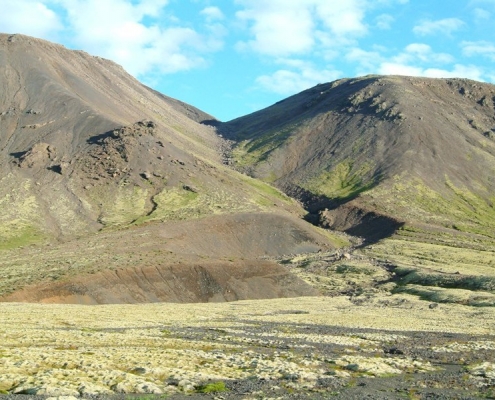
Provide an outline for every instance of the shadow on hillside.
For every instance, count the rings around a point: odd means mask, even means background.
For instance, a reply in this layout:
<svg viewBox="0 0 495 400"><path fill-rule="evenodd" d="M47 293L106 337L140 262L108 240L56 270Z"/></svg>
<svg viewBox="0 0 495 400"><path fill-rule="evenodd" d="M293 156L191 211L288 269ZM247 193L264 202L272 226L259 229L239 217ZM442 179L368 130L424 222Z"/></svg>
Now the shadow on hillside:
<svg viewBox="0 0 495 400"><path fill-rule="evenodd" d="M200 121L200 124L214 127L218 127L223 124L221 121L214 119L207 119L209 120L204 120Z"/></svg>
<svg viewBox="0 0 495 400"><path fill-rule="evenodd" d="M349 228L344 230L344 232L353 236L363 237L364 241L358 248L369 246L383 239L391 236L404 225L404 222L396 220L392 218L372 212L367 212L363 210L358 210L364 213L359 223Z"/></svg>
<svg viewBox="0 0 495 400"><path fill-rule="evenodd" d="M22 152L17 152L9 153L9 155L17 159L19 159L27 153L29 151L20 151Z"/></svg>
<svg viewBox="0 0 495 400"><path fill-rule="evenodd" d="M101 145L104 141L105 139L110 137L115 138L115 137L114 133L115 129L112 129L112 130L93 136L87 139L87 143L90 144L99 144Z"/></svg>
<svg viewBox="0 0 495 400"><path fill-rule="evenodd" d="M326 229L341 231L353 236L357 236L363 238L363 244L358 247L366 247L392 235L405 224L403 222L371 210L362 208L357 205L350 203L361 193L369 188L357 191L347 197L339 199L331 199L325 196L320 195L316 195L300 187L294 187L286 192L300 201L308 212L305 218L308 222Z"/></svg>

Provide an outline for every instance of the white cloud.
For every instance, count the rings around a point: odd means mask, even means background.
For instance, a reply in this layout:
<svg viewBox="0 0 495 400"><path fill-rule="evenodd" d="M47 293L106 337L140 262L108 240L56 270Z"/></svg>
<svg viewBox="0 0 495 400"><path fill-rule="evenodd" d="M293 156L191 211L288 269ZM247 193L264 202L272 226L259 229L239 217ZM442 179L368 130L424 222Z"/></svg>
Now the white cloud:
<svg viewBox="0 0 495 400"><path fill-rule="evenodd" d="M379 72L380 74L391 75L418 76L434 78L466 78L479 81L483 81L483 72L478 66L469 66L457 64L451 70L431 68L424 68L402 64L389 62L385 62L380 65Z"/></svg>
<svg viewBox="0 0 495 400"><path fill-rule="evenodd" d="M257 52L273 56L282 56L306 52L310 50L314 43L313 33L314 23L309 7L301 1L295 1L289 2L282 0L272 0L268 2L257 0L243 0L238 2L246 8L237 12L236 17L242 21L251 24L250 30L254 39L244 42L240 42L237 48L250 48Z"/></svg>
<svg viewBox="0 0 495 400"><path fill-rule="evenodd" d="M111 59L124 66L127 71L134 75L139 76L154 72L169 73L200 67L206 64L205 54L219 50L223 45L223 39L226 33L225 28L217 22L223 15L219 8L206 6L200 13L206 17L206 24L202 27L189 28L171 15L165 18L164 10L170 0L14 0L0 0L0 31L11 33L21 33L52 40L56 40L63 37L65 44L71 47L80 48L90 53Z"/></svg>
<svg viewBox="0 0 495 400"><path fill-rule="evenodd" d="M413 28L413 32L418 35L423 36L437 34L451 35L453 32L458 30L466 24L462 20L455 18L446 18L448 19L435 20L437 21L426 20L417 25Z"/></svg>
<svg viewBox="0 0 495 400"><path fill-rule="evenodd" d="M450 55L446 53L435 53L429 45L421 43L413 43L406 46L405 50L404 57L411 59L415 59L419 60L423 62L432 63L449 63L454 61L454 58Z"/></svg>
<svg viewBox="0 0 495 400"><path fill-rule="evenodd" d="M488 11L484 9L480 8L475 8L473 11L475 19L479 21L489 20L491 16L491 13Z"/></svg>
<svg viewBox="0 0 495 400"><path fill-rule="evenodd" d="M376 24L376 25L379 29L386 30L391 29L391 24L395 21L394 17L388 14L382 14L375 18Z"/></svg>
<svg viewBox="0 0 495 400"><path fill-rule="evenodd" d="M0 32L9 33L20 33L41 38L49 39L53 39L63 26L59 18L55 12L40 1L28 0L16 0L14 1L0 1Z"/></svg>
<svg viewBox="0 0 495 400"><path fill-rule="evenodd" d="M377 47L372 51L366 51L357 47L349 50L345 56L346 60L358 64L357 71L359 75L375 73L407 75L424 75L424 71L430 68L445 64L451 63L455 60L451 55L444 53L435 53L429 45L422 43L411 43L404 48L404 50L395 55L387 57L383 54L387 52L386 48Z"/></svg>
<svg viewBox="0 0 495 400"><path fill-rule="evenodd" d="M403 5L401 4L406 4L410 1L408 0L374 0L371 4L370 6L376 6L374 5L383 6L390 6L395 4L396 3Z"/></svg>
<svg viewBox="0 0 495 400"><path fill-rule="evenodd" d="M495 44L487 41L478 41L474 42L470 41L462 41L461 44L462 50L465 55L470 57L472 56L476 56L480 55L488 58L495 61Z"/></svg>
<svg viewBox="0 0 495 400"><path fill-rule="evenodd" d="M201 12L201 14L205 16L209 21L217 20L221 20L225 18L223 12L217 7L211 6L204 8Z"/></svg>
<svg viewBox="0 0 495 400"><path fill-rule="evenodd" d="M180 22L170 18L167 23L165 18L161 18L168 0L142 0L138 1L126 0L53 0L67 12L66 22L67 30L71 36L72 45L82 48L93 54L109 58L124 66L132 74L140 76L153 72L169 73L196 68L206 64L203 54L221 49L223 31L217 26L209 25L204 28L207 33L203 34L188 27L180 26ZM216 12L211 9L205 12L211 16Z"/></svg>
<svg viewBox="0 0 495 400"><path fill-rule="evenodd" d="M161 9L166 6L169 2L169 0L139 0L131 2L135 7L136 11L141 15L146 15L156 17L160 14ZM104 0L107 1L109 0Z"/></svg>
<svg viewBox="0 0 495 400"><path fill-rule="evenodd" d="M330 1L324 0L314 0L318 18L322 20L324 24L330 31L333 35L340 36L350 35L353 36L359 36L367 33L367 28L364 22L365 12L367 6L367 2L363 0Z"/></svg>
<svg viewBox="0 0 495 400"><path fill-rule="evenodd" d="M265 75L261 76L256 79L257 84L266 90L283 95L289 95L294 94L313 86L317 84L335 80L342 76L341 72L336 70L322 69L315 68L312 64L298 60L285 60L285 63L289 66L297 67L292 70L286 69L281 69L270 75Z"/></svg>
<svg viewBox="0 0 495 400"><path fill-rule="evenodd" d="M452 70L438 69L426 69L424 72L424 76L436 78L455 78L453 77L462 78L466 78L475 80L480 81L484 81L483 76L484 74L482 69L476 66L470 65L466 65L456 64Z"/></svg>
<svg viewBox="0 0 495 400"><path fill-rule="evenodd" d="M380 66L378 70L379 74L390 75L395 75L416 76L422 76L423 71L420 67L416 67L398 63L390 62L383 62Z"/></svg>
<svg viewBox="0 0 495 400"><path fill-rule="evenodd" d="M405 47L403 51L394 56L389 59L392 63L399 64L424 64L431 65L451 62L455 59L453 57L447 54L443 53L435 53L428 44L421 43L412 43Z"/></svg>
<svg viewBox="0 0 495 400"><path fill-rule="evenodd" d="M389 75L421 76L435 78L445 78L454 77L467 78L480 81L490 78L490 74L483 68L473 65L466 65L458 63L453 65L454 59L451 55L444 53L435 53L429 45L422 43L412 43L405 47L404 50L393 56L384 56L386 49L379 48L373 51L368 51L358 48L351 49L345 56L346 60L358 64L357 71L362 75L375 73ZM446 64L450 67L444 67L440 68L436 65Z"/></svg>
<svg viewBox="0 0 495 400"><path fill-rule="evenodd" d="M376 73L377 69L381 62L383 62L384 58L379 51L366 51L359 48L353 48L345 55L345 59L353 63L357 63L358 65L357 71L358 75L365 75L373 73Z"/></svg>
<svg viewBox="0 0 495 400"><path fill-rule="evenodd" d="M237 4L241 5L242 9L236 13L236 18L248 27L251 39L237 43L239 49L249 49L262 54L276 57L307 53L311 51L316 45L325 45L344 43L350 38L361 36L367 32L367 28L364 22L365 11L368 4L367 0L327 1L329 0L236 0Z"/></svg>

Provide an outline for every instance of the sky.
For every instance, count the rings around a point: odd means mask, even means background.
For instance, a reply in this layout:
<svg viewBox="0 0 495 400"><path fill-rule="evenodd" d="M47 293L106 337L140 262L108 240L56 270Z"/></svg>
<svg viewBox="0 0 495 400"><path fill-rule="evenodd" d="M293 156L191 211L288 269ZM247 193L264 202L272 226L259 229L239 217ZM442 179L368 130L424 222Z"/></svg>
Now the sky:
<svg viewBox="0 0 495 400"><path fill-rule="evenodd" d="M457 77L495 83L495 0L85 0L0 0L0 33L20 33L45 39L115 61L143 83L165 94L191 104L224 122L261 109L319 83L371 74L391 74L433 77Z"/></svg>

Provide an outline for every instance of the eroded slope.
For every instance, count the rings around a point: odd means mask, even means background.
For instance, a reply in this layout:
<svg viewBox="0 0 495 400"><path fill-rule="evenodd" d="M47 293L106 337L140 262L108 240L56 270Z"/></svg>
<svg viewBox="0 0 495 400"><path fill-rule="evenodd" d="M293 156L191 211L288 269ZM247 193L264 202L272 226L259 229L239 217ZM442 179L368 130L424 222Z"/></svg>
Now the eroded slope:
<svg viewBox="0 0 495 400"><path fill-rule="evenodd" d="M347 208L322 216L320 220L328 226L348 230L343 217L336 221L338 214L356 213L356 209L369 218L371 212L390 217L397 228L403 223L424 223L493 236L495 216L493 204L495 161L495 89L494 85L459 79L430 79L424 78L368 76L356 79L345 79L317 86L253 114L229 122L222 126L224 133L238 142L233 154L235 166L276 185L306 201L309 211L317 212L326 208L332 210L347 202ZM353 226L362 222L358 217Z"/></svg>
<svg viewBox="0 0 495 400"><path fill-rule="evenodd" d="M259 199L264 197L241 178L222 167L222 141L211 128L198 122L212 117L190 106L162 95L141 84L112 62L44 41L20 35L0 35L0 75L2 88L0 102L0 168L2 175L0 182L0 233L4 247L52 237L64 238L95 231L107 226L126 224L141 218L157 217L156 209L161 209L163 214L176 211L183 204L199 198L209 203L206 215L224 208L234 212L240 209L260 210ZM171 192L175 204L167 208L165 199ZM270 199L264 203L274 204Z"/></svg>
<svg viewBox="0 0 495 400"><path fill-rule="evenodd" d="M218 295L223 299L271 297L313 293L312 289L273 263L260 264L259 257L319 250L339 245L339 240L321 232L302 220L303 210L297 203L273 187L232 170L223 164L226 143L212 127L201 123L215 118L193 107L160 94L141 84L113 62L41 40L20 35L0 35L0 237L2 266L1 297L17 291L10 299L36 301L54 298L59 300L103 303L131 301L207 301ZM266 282L258 292L251 282ZM191 289L181 292L180 280ZM113 282L109 276L126 276ZM197 285L205 275L206 284Z"/></svg>

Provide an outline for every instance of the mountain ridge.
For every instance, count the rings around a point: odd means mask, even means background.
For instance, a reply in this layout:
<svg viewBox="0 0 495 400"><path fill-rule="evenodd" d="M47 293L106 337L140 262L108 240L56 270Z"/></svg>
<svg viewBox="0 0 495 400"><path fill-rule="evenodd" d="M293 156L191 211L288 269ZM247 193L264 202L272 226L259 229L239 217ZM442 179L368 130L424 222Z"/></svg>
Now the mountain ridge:
<svg viewBox="0 0 495 400"><path fill-rule="evenodd" d="M299 204L269 185L241 174L224 165L225 150L228 145L207 122L215 121L212 116L178 100L172 99L141 84L115 63L45 41L21 35L0 35L0 168L0 249L7 258L2 267L7 276L0 286L0 299L26 287L25 293L35 293L44 288L38 300L66 287L74 287L82 278L90 292L103 271L128 268L123 298L137 301L165 299L159 282L150 287L149 297L139 295L142 271L166 271L181 263L191 284L202 277L203 271L193 267L202 262L215 272L217 265L223 273L210 275L202 287L190 285L205 293L181 298L202 301L235 298L224 294L233 288L219 278L227 274L242 287L259 278L268 282L260 292L238 293L241 298L314 293L311 288L272 262L266 264L280 279L263 278L263 270L254 268L263 256L281 256L291 250L315 252L340 246L346 241L316 228L300 219L304 212ZM110 288L111 282L102 278L98 283L105 294L96 300L101 303L117 301ZM236 272L236 266L245 263L254 267L251 275ZM259 241L263 237L284 238L283 244ZM167 228L165 238L155 231L161 225ZM231 237L238 238L241 243L226 247ZM214 237L215 241L199 237L197 232ZM236 235L236 228L244 229L245 235ZM19 254L25 251L30 255L25 258ZM27 260L38 259L34 265ZM92 242L96 236L101 243ZM282 290L285 280L289 284Z"/></svg>
<svg viewBox="0 0 495 400"><path fill-rule="evenodd" d="M238 141L233 151L234 165L239 169L273 184L304 201L310 210L317 211L327 208L337 208L342 204L350 202L360 208L371 210L407 222L415 221L437 224L426 215L435 213L411 197L413 193L401 196L401 181L407 189L414 186L417 192L424 191L424 198L438 196L439 200L446 202L455 197L470 197L488 217L491 213L495 185L492 177L495 172L495 86L463 79L441 79L392 76L368 76L354 79L344 79L316 86L250 115L227 122L220 129L226 137ZM399 199L395 206L387 205L380 190ZM416 205L415 214L408 217L400 202ZM467 212L458 221L468 217Z"/></svg>
<svg viewBox="0 0 495 400"><path fill-rule="evenodd" d="M24 190L31 193L49 184L58 184L60 190L80 204L76 211L85 217L72 225L74 234L78 233L77 223L82 224L81 230L100 228L105 214L116 214L111 210L116 201L140 203L139 209L131 210L129 216L121 215L120 219L130 222L153 211L152 197L160 193L166 187L182 189L198 186L191 175L199 173L203 182L217 180L213 175L221 172L223 142L210 127L198 123L204 119L211 119L211 116L183 103L160 94L142 85L115 63L90 56L83 52L73 52L59 45L21 35L3 35L1 39L4 83L3 100L0 104L2 137L1 144L4 185L18 185L17 174L29 188ZM110 185L118 195L109 198L105 205L97 198L103 185ZM54 235L68 235L71 227L63 227L62 217L52 225ZM193 191L183 190L182 197L192 196ZM57 210L45 212L56 219ZM74 209L68 208L67 213L74 213Z"/></svg>
<svg viewBox="0 0 495 400"><path fill-rule="evenodd" d="M441 257L432 263L451 262L444 245L465 252L474 262L454 261L464 273L458 284L464 284L477 260L491 260L495 227L494 201L495 143L495 86L462 79L432 79L395 76L368 76L320 84L255 113L224 123L193 107L159 93L139 83L115 63L23 35L0 35L0 84L5 88L0 99L0 249L7 258L1 265L7 276L0 285L0 300L15 299L112 302L118 300L109 281L127 288L119 299L166 300L160 278L181 265L190 284L201 292L181 300L215 301L232 299L230 278L237 288L249 287L258 278L267 282L264 293L237 292L238 298L314 293L315 286L324 293L355 293L357 284L377 291L394 284L394 269L416 282L410 275L431 245ZM347 280L327 286L335 262L338 270L375 271L379 278L358 283ZM159 280L143 296L143 274ZM256 265L263 265L281 279L268 279ZM126 279L115 282L112 271L125 271ZM236 270L243 265L258 271L254 276ZM305 286L280 264L297 271ZM73 298L67 288L79 287ZM194 285L203 279L206 286ZM442 275L442 282L452 282Z"/></svg>

